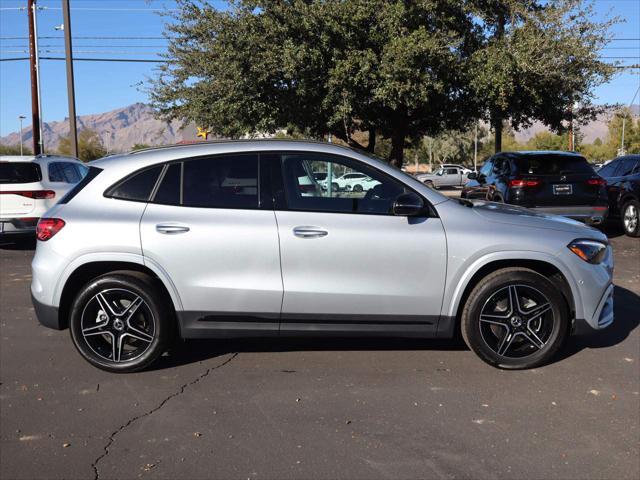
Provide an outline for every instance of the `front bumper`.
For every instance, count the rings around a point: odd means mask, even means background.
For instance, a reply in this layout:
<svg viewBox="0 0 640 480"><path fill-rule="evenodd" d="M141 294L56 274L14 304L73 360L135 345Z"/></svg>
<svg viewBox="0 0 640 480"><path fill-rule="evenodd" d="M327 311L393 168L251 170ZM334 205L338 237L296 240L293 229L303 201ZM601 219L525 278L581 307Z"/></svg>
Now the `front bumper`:
<svg viewBox="0 0 640 480"><path fill-rule="evenodd" d="M532 207L530 209L540 213L545 213L563 216L584 222L591 225L597 225L602 224L608 215L608 207L595 205L596 206L550 206Z"/></svg>
<svg viewBox="0 0 640 480"><path fill-rule="evenodd" d="M573 324L572 333L574 335L581 335L593 333L609 326L614 322L614 285L609 285L599 302L593 316L590 321L583 319L576 319Z"/></svg>
<svg viewBox="0 0 640 480"><path fill-rule="evenodd" d="M31 298L37 319L42 325L52 329L61 330L67 327L60 321L57 307L44 304L40 302L31 293Z"/></svg>

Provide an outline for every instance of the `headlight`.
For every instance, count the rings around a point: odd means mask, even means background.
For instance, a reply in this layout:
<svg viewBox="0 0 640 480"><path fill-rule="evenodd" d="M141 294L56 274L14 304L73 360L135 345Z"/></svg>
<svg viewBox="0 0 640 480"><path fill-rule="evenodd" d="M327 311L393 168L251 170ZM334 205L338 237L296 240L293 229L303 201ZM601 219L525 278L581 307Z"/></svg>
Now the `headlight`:
<svg viewBox="0 0 640 480"><path fill-rule="evenodd" d="M572 252L585 261L592 264L599 264L604 260L607 250L607 244L597 240L579 239L573 241L567 246Z"/></svg>

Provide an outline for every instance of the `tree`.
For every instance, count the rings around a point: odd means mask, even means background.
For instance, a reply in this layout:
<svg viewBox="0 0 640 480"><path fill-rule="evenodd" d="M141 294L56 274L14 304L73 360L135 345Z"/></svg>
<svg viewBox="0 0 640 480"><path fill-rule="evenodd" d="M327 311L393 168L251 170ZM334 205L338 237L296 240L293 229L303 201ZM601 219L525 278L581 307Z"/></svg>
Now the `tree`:
<svg viewBox="0 0 640 480"><path fill-rule="evenodd" d="M319 1L237 0L228 11L219 11L207 3L194 0L178 0L179 12L167 27L169 38L168 60L151 85L151 99L161 116L210 127L219 134L234 137L277 130L292 125L307 136L318 138L330 134L355 146L366 147L352 138L356 130L370 131L368 148L373 151L376 132L391 140L389 159L396 165L401 165L406 139L457 127L461 129L477 109L467 85L467 61L475 45L475 26L463 3L451 0L409 1L368 0L354 1L329 0Z"/></svg>
<svg viewBox="0 0 640 480"><path fill-rule="evenodd" d="M540 120L556 132L563 132L571 118L583 123L594 118L603 109L592 103L594 87L610 80L615 71L614 67L599 58L599 51L609 40L609 28L617 19L601 22L593 21L592 3L584 0L471 0L469 4L475 15L482 20L483 46L473 53L471 83L478 99L483 101L483 110L494 128L496 152L502 149L502 124L505 119L515 129L528 126L535 120Z"/></svg>
<svg viewBox="0 0 640 480"><path fill-rule="evenodd" d="M20 145L0 145L0 155L20 155ZM27 147L23 145L22 154L25 155L32 155L32 151Z"/></svg>
<svg viewBox="0 0 640 480"><path fill-rule="evenodd" d="M86 129L80 131L78 137L78 148L79 158L84 161L88 161L100 158L106 155L106 150L98 133L92 130ZM71 142L69 137L60 137L59 141L58 152L64 155L71 155Z"/></svg>
<svg viewBox="0 0 640 480"><path fill-rule="evenodd" d="M150 147L150 145L142 143L136 143L131 147L131 151L133 151L145 149Z"/></svg>

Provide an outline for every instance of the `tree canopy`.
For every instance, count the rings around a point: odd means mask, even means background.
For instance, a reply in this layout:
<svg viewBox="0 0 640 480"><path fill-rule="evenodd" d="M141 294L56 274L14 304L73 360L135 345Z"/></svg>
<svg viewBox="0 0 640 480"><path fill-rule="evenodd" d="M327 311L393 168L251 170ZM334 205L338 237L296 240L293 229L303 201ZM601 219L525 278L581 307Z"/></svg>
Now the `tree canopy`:
<svg viewBox="0 0 640 480"><path fill-rule="evenodd" d="M163 117L211 128L216 134L232 137L274 132L283 128L294 128L305 136L317 138L330 134L350 144L374 150L376 133L390 141L389 160L401 165L405 146L426 135L434 136L445 130L463 129L478 118L491 119L497 126L507 119L514 128L538 119L559 131L576 101L581 103L575 117L592 115L596 110L590 101L593 87L609 79L614 70L598 59L597 49L605 42L609 24L590 21L583 0L406 0L235 0L229 10L220 11L206 1L179 0L176 16L167 26L169 41L167 60L152 82L150 92L152 103ZM370 132L367 144L354 138L357 131Z"/></svg>
<svg viewBox="0 0 640 480"><path fill-rule="evenodd" d="M80 159L84 161L89 161L100 158L106 155L106 150L98 133L89 129L84 129L79 132L78 137L78 154ZM64 155L71 155L71 143L69 137L61 137L59 141L58 152Z"/></svg>

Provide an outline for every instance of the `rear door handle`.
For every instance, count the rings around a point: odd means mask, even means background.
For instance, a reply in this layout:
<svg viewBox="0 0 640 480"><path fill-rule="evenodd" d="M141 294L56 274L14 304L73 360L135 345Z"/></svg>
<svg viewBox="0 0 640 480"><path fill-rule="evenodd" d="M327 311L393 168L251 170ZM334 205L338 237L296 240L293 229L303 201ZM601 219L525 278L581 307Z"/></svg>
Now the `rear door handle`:
<svg viewBox="0 0 640 480"><path fill-rule="evenodd" d="M328 235L328 231L318 227L310 226L301 226L293 228L294 235L301 238L317 238L324 237Z"/></svg>
<svg viewBox="0 0 640 480"><path fill-rule="evenodd" d="M189 227L183 225L169 224L157 224L156 227L156 231L160 233L167 234L174 234L185 233L189 231Z"/></svg>

